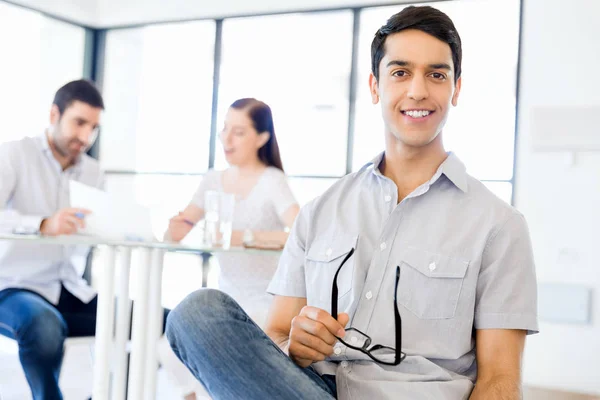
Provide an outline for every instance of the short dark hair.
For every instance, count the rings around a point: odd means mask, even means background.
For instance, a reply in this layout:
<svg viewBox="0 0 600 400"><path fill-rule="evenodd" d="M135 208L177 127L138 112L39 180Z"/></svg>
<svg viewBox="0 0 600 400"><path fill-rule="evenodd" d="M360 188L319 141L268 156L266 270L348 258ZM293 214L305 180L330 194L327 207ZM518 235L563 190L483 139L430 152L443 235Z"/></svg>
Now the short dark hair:
<svg viewBox="0 0 600 400"><path fill-rule="evenodd" d="M270 136L268 140L258 151L258 156L260 160L268 166L272 166L284 171L280 155L280 151L275 133L271 108L265 103L259 100L252 98L242 98L233 102L230 107L234 109L246 111L247 114L252 121L254 127L258 133L268 132Z"/></svg>
<svg viewBox="0 0 600 400"><path fill-rule="evenodd" d="M376 79L379 80L379 66L381 61L385 54L385 42L388 36L392 34L411 29L419 30L432 36L448 44L451 49L456 82L461 75L462 50L461 39L451 19L444 13L439 10L429 6L408 6L398 13L389 18L384 26L377 31L371 45L371 52L372 72Z"/></svg>
<svg viewBox="0 0 600 400"><path fill-rule="evenodd" d="M58 108L61 115L73 102L78 101L85 103L95 108L105 109L102 97L95 85L91 81L80 79L82 80L71 81L60 88L56 93L53 102Z"/></svg>

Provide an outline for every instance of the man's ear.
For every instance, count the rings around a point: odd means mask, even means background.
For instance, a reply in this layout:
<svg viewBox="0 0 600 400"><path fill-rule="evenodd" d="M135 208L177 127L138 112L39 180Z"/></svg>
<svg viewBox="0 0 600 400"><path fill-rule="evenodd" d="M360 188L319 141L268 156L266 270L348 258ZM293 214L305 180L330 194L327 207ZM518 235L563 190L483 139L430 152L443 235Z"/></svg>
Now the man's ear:
<svg viewBox="0 0 600 400"><path fill-rule="evenodd" d="M452 99L452 104L453 106L457 106L459 94L460 94L462 79L462 77L459 77L455 85L455 90Z"/></svg>
<svg viewBox="0 0 600 400"><path fill-rule="evenodd" d="M379 95L378 84L377 80L373 74L372 72L369 77L369 82L370 90L372 101L373 104L377 104L379 101Z"/></svg>
<svg viewBox="0 0 600 400"><path fill-rule="evenodd" d="M59 122L61 115L60 111L57 105L55 104L53 104L50 111L50 125L55 125Z"/></svg>

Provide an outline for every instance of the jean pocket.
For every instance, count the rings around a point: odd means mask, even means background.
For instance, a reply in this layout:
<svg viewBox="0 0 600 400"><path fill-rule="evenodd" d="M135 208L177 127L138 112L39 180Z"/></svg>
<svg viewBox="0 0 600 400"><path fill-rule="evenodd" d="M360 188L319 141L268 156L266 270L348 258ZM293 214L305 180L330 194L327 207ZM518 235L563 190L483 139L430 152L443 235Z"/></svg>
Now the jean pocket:
<svg viewBox="0 0 600 400"><path fill-rule="evenodd" d="M403 254L400 265L401 270L398 291L398 302L421 319L446 319L454 317L466 273L469 265L468 261L414 248L410 248Z"/></svg>

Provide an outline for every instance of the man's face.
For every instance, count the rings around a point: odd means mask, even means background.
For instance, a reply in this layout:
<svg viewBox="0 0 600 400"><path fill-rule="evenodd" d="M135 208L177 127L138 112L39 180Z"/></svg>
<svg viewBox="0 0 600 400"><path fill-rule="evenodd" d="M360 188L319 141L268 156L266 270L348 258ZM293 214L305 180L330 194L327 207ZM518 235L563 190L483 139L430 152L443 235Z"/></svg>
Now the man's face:
<svg viewBox="0 0 600 400"><path fill-rule="evenodd" d="M371 73L370 80L372 100L374 104L381 102L382 114L386 131L386 141L391 140L413 148L425 147L435 140L441 132L446 122L450 105L456 106L461 84L460 79L454 84L454 70L450 46L437 38L418 30L407 30L388 36L385 42L385 54L380 63L379 82Z"/></svg>
<svg viewBox="0 0 600 400"><path fill-rule="evenodd" d="M51 112L52 136L55 149L59 153L64 157L75 159L92 146L97 137L100 117L102 110L79 101L75 101L65 109L61 115L56 105L53 105Z"/></svg>

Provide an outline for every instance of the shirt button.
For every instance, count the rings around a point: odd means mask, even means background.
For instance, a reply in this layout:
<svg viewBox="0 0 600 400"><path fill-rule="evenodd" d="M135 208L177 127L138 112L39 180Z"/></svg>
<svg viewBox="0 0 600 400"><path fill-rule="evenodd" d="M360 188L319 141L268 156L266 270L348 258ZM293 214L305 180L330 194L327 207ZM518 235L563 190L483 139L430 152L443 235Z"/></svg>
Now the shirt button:
<svg viewBox="0 0 600 400"><path fill-rule="evenodd" d="M334 354L336 355L340 355L342 351L341 347L335 347L334 350Z"/></svg>
<svg viewBox="0 0 600 400"><path fill-rule="evenodd" d="M343 368L347 368L348 367L348 363L347 361L343 361L342 360L341 365Z"/></svg>
<svg viewBox="0 0 600 400"><path fill-rule="evenodd" d="M359 342L358 341L357 337L353 336L352 338L351 336L350 342L354 345L355 345Z"/></svg>
<svg viewBox="0 0 600 400"><path fill-rule="evenodd" d="M386 243L384 242L380 244L380 248L381 250L385 250L386 248Z"/></svg>
<svg viewBox="0 0 600 400"><path fill-rule="evenodd" d="M365 296L367 300L370 300L372 297L372 292L370 291L368 291Z"/></svg>
<svg viewBox="0 0 600 400"><path fill-rule="evenodd" d="M435 263L436 262L433 262L429 264L429 269L430 271L434 271L437 267Z"/></svg>
<svg viewBox="0 0 600 400"><path fill-rule="evenodd" d="M385 202L389 202L391 201L391 197L390 195L386 195L384 198Z"/></svg>

